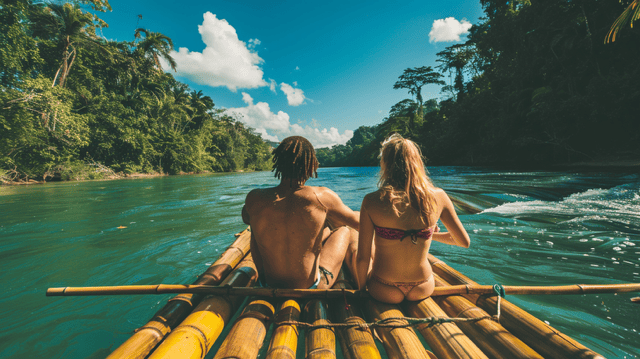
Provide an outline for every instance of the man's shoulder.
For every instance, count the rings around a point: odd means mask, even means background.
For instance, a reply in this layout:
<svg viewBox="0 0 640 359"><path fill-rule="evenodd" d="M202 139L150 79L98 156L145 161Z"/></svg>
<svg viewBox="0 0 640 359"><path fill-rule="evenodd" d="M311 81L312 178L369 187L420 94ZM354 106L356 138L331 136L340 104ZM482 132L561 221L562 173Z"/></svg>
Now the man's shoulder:
<svg viewBox="0 0 640 359"><path fill-rule="evenodd" d="M246 197L245 203L249 203L253 202L260 201L265 198L271 193L273 193L274 189L275 188L269 187L271 188L260 188L254 189L249 192Z"/></svg>
<svg viewBox="0 0 640 359"><path fill-rule="evenodd" d="M332 190L326 187L316 186L305 186L305 187L309 192L313 192L318 197L330 199L339 198L337 194Z"/></svg>
<svg viewBox="0 0 640 359"><path fill-rule="evenodd" d="M317 193L323 193L327 191L331 191L329 188L320 186L304 186L303 188L307 190L316 192Z"/></svg>

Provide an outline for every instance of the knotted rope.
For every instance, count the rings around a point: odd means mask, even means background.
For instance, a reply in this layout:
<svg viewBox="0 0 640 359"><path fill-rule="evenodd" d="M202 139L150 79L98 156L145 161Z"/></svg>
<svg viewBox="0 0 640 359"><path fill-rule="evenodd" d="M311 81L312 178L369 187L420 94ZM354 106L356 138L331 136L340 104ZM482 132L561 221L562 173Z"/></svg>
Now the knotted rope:
<svg viewBox="0 0 640 359"><path fill-rule="evenodd" d="M277 321L276 325L292 325L311 330L322 328L328 329L335 328L347 329L354 328L361 330L368 330L375 327L386 328L401 328L414 327L426 324L428 328L437 325L448 323L454 323L477 322L486 319L491 319L499 323L500 316L501 298L505 296L505 290L501 284L494 284L494 292L497 296L496 315L492 316L489 315L475 318L452 317L428 317L424 318L402 317L393 317L382 319L368 323L357 322L345 323L334 323L314 324L297 321Z"/></svg>

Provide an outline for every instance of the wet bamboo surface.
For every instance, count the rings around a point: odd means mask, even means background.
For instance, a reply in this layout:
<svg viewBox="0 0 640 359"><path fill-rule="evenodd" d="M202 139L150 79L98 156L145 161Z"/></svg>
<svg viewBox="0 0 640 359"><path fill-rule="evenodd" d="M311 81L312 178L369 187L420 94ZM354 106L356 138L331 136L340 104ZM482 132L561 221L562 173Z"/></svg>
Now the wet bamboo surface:
<svg viewBox="0 0 640 359"><path fill-rule="evenodd" d="M317 328L306 330L305 347L306 359L329 359L336 358L336 337L334 328ZM305 317L307 322L316 325L330 324L328 305L326 301L317 299L311 299L305 306Z"/></svg>
<svg viewBox="0 0 640 359"><path fill-rule="evenodd" d="M275 310L272 304L268 301L259 299L254 299L244 309L242 313L238 318L215 355L214 359L254 359L258 356L259 351L262 346L267 332L268 326L274 315Z"/></svg>
<svg viewBox="0 0 640 359"><path fill-rule="evenodd" d="M160 310L142 327L136 330L134 334L107 357L108 359L125 358L145 358L153 348L157 346L167 334L183 320L202 299L204 295L181 294L169 300L167 304ZM246 230L239 234L236 240L227 249L193 284L217 285L236 267L249 251L250 243L250 232Z"/></svg>
<svg viewBox="0 0 640 359"><path fill-rule="evenodd" d="M457 323L458 327L485 353L490 357L498 359L518 359L522 358L543 359L542 356L528 346L514 335L505 329L502 325L491 319L488 313L482 309L477 307L468 300L460 296L450 296L434 298L435 302L443 309L446 314L452 317L473 318L487 318L474 322L463 322ZM436 286L444 286L450 284L434 274Z"/></svg>
<svg viewBox="0 0 640 359"><path fill-rule="evenodd" d="M605 358L581 344L506 300L502 299L500 322L504 327L545 358L570 359L595 358ZM429 260L435 273L451 284L457 284L461 283L475 285L476 283L438 259L434 255L429 255ZM491 314L495 314L497 302L497 297L489 297L470 294L464 297Z"/></svg>
<svg viewBox="0 0 640 359"><path fill-rule="evenodd" d="M278 358L285 359L296 359L297 347L299 336L299 330L297 326L292 324L279 324L283 322L291 322L300 320L301 310L299 303L294 300L286 300L281 306L275 321L275 327L267 353L266 359L274 359Z"/></svg>
<svg viewBox="0 0 640 359"><path fill-rule="evenodd" d="M370 329L364 330L357 327L352 328L338 329L338 333L343 353L346 359L380 359L381 355L376 345ZM360 301L348 300L345 296L344 300L337 299L333 301L331 310L335 315L336 322L362 325L367 322L357 313L360 313ZM346 278L344 270L341 270L339 275L333 287L337 289L352 289L351 284Z"/></svg>
<svg viewBox="0 0 640 359"><path fill-rule="evenodd" d="M429 327L428 324L421 324L417 328L429 345L439 359L486 359L487 357L460 329L455 323L445 323ZM446 313L438 306L432 298L428 298L419 302L415 302L407 303L406 308L407 313L413 317L419 318L436 317L447 317Z"/></svg>
<svg viewBox="0 0 640 359"><path fill-rule="evenodd" d="M216 296L210 296L205 298L183 322L171 332L149 357L150 359L163 358L203 358L207 353L221 333L224 327L238 308L239 304L243 302L244 298L240 297ZM223 282L222 285L242 286L253 285L257 279L257 272L250 253Z"/></svg>
<svg viewBox="0 0 640 359"><path fill-rule="evenodd" d="M403 358L420 359L428 359L430 357L413 329L409 328L382 328L378 327L375 329L382 342L387 355L391 359L399 359ZM390 318L405 318L398 305L382 303L371 299L366 302L365 306L370 320L375 321ZM399 324L406 324L407 320L399 319L395 322Z"/></svg>
<svg viewBox="0 0 640 359"><path fill-rule="evenodd" d="M326 299L309 299L304 308L304 321L316 325L331 324L331 314L337 323L365 324L365 320L360 315L360 309L366 310L368 322L389 318L399 318L397 324L407 324L404 315L421 318L428 317L443 317L486 318L476 322L464 323L444 323L429 327L426 323L416 327L439 359L460 358L598 358L602 357L505 300L501 300L501 315L500 324L486 317L495 312L497 297L481 296L473 291L477 284L431 255L437 287L463 294L428 298L420 302L406 302L401 306L381 303L362 295L348 295L354 290L342 270L332 292L324 293ZM181 303L178 308L192 308L195 299L201 303L176 327L183 314L173 317L173 312L159 311L141 331L148 332L137 345L119 353L120 347L108 358L143 358L166 335L165 339L148 358L204 358L245 297L232 295L181 294L170 301ZM244 308L215 354L215 359L228 358L255 359L267 339L269 344L266 354L267 358L296 358L300 329L293 322L301 320L300 303L294 300L284 300L277 314L273 305L273 289L269 289L270 295L255 298ZM305 329L305 359L336 358L336 333L345 359L381 358L370 329L354 328L325 328ZM412 328L378 328L376 332L381 340L388 358L434 358L433 354L427 351ZM248 250L249 233L245 231L232 246L193 284L210 286L221 280ZM223 282L221 286L243 287L252 286L258 277L250 253ZM275 317L275 327L270 338L264 338ZM154 327L156 321L167 327Z"/></svg>

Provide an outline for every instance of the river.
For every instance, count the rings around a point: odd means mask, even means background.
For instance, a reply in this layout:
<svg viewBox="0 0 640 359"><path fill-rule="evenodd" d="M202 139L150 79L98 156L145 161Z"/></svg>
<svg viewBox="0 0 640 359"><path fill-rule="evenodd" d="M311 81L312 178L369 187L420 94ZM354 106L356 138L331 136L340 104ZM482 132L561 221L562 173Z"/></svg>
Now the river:
<svg viewBox="0 0 640 359"><path fill-rule="evenodd" d="M0 358L104 358L162 307L170 296L44 297L48 287L77 286L192 283L234 239L233 234L245 229L239 214L246 194L251 188L271 186L278 183L269 172L164 177L111 181L51 183L45 185L0 187L0 258L1 284L5 294L0 297L0 312L4 323L0 328ZM471 247L466 249L433 243L432 253L481 284L530 285L592 284L640 282L640 175L632 173L515 172L471 167L434 167L429 170L434 183L456 198L479 209L480 213L461 213L461 219L471 237ZM506 296L509 300L607 358L637 358L640 354L640 306L629 301L639 293L536 296ZM376 188L378 168L321 168L317 179L310 180L307 184L332 188L353 209L359 209L362 197Z"/></svg>

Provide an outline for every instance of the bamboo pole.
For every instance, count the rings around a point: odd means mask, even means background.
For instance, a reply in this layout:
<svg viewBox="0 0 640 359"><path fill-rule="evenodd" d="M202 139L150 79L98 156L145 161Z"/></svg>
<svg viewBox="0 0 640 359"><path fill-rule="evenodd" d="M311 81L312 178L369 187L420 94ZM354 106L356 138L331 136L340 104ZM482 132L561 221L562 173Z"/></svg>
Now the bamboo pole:
<svg viewBox="0 0 640 359"><path fill-rule="evenodd" d="M207 353L243 299L242 297L210 296L205 298L181 324L172 331L149 357L150 359L165 358L203 358ZM244 285L253 285L257 278L257 270L249 253L233 272L226 278L222 284L239 286Z"/></svg>
<svg viewBox="0 0 640 359"><path fill-rule="evenodd" d="M278 358L287 359L295 359L296 357L297 347L299 335L299 331L296 325L286 324L278 324L282 322L299 321L300 317L301 309L298 303L294 300L287 300L282 305L276 317L276 327L272 335L270 344L267 352L266 359L274 359Z"/></svg>
<svg viewBox="0 0 640 359"><path fill-rule="evenodd" d="M381 357L376 345L370 329L364 330L357 327L338 329L339 338L345 358L354 359L380 359ZM332 304L337 322L351 324L361 325L366 323L364 319L358 315L358 306L351 301L346 302L346 296L344 300L336 299ZM339 275L333 287L337 289L351 289L351 285L346 280L344 270L341 270Z"/></svg>
<svg viewBox="0 0 640 359"><path fill-rule="evenodd" d="M305 350L306 354L305 359L336 359L336 345L335 332L333 328L317 328L315 329L310 329L306 331L305 346ZM308 302L305 307L305 317L307 322L313 325L321 325L330 324L327 304L324 300L314 299Z"/></svg>
<svg viewBox="0 0 640 359"><path fill-rule="evenodd" d="M267 301L263 300L252 300L245 308L240 316L236 321L214 357L214 359L256 359L265 338L269 321L272 319L275 311L273 305Z"/></svg>
<svg viewBox="0 0 640 359"><path fill-rule="evenodd" d="M391 359L411 358L427 359L431 357L423 346L413 329L406 327L386 328L376 327L376 332L381 339L386 351L387 356ZM391 318L403 318L404 316L397 305L382 303L372 299L366 301L366 307L368 314L372 321L376 321ZM398 319L396 324L407 324L407 320Z"/></svg>
<svg viewBox="0 0 640 359"><path fill-rule="evenodd" d="M202 299L203 295L181 294L169 300L167 304L154 315L145 325L138 329L134 334L107 357L107 359L130 358L145 358L154 347L174 328L181 322ZM215 285L220 283L239 263L249 251L250 243L250 232L246 230L237 235L239 236L212 265L196 280L195 284Z"/></svg>
<svg viewBox="0 0 640 359"><path fill-rule="evenodd" d="M445 323L429 327L428 324L420 324L417 328L429 345L439 359L487 359L487 357L460 329L455 323ZM445 313L436 303L431 297L418 302L410 302L405 305L406 310L408 314L414 317L424 318L429 317L448 317Z"/></svg>
<svg viewBox="0 0 640 359"><path fill-rule="evenodd" d="M581 344L506 300L501 300L501 312L500 323L507 329L545 358L571 359L594 358L603 359L604 357ZM450 283L459 283L477 285L473 281L430 254L429 260L435 273ZM491 313L495 310L497 302L496 297L487 297L471 294L464 296L473 303Z"/></svg>
<svg viewBox="0 0 640 359"><path fill-rule="evenodd" d="M194 285L168 284L156 284L154 285L104 286L88 287L65 287L49 288L46 293L47 296L85 296L108 295L167 294L185 293L215 295L254 296L277 298L322 298L326 299L348 297L365 299L370 298L367 292L350 289L284 289L245 287L233 287L193 284ZM579 284L559 286L503 286L505 293L511 295L548 295L640 292L640 283L627 283L625 284L607 284L597 285ZM464 284L435 288L432 297L471 294L482 295L495 293L493 285Z"/></svg>
<svg viewBox="0 0 640 359"><path fill-rule="evenodd" d="M498 359L518 359L520 358L543 359L541 355L536 352L494 320L488 318L489 314L461 296L450 296L446 297L440 297L435 299L436 303L451 317L473 318L487 318L474 322L460 322L456 324L479 348L490 357ZM450 285L434 273L436 286L444 286Z"/></svg>

